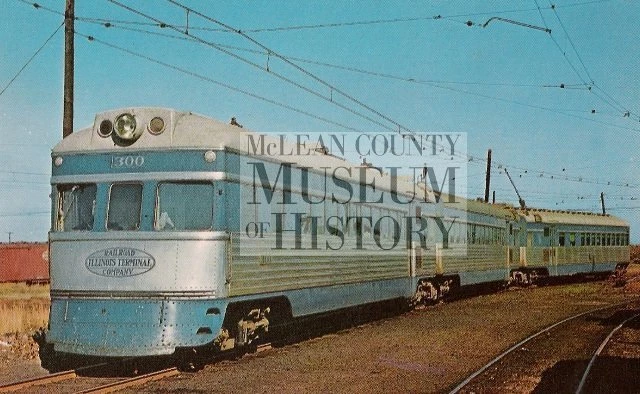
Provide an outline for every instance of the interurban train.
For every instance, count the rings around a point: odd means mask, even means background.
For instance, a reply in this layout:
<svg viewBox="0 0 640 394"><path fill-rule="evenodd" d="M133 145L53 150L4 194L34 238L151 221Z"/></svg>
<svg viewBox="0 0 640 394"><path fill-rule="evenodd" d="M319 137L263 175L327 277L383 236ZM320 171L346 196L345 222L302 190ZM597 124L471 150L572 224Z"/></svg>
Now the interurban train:
<svg viewBox="0 0 640 394"><path fill-rule="evenodd" d="M229 124L192 113L160 108L126 108L96 114L94 124L63 139L52 151L52 227L50 233L51 312L46 340L58 354L115 357L167 355L183 352L220 351L254 344L278 327L300 318L391 300L405 299L413 303L431 302L467 286L512 282L529 283L540 277L616 271L629 263L629 226L624 220L608 215L515 207L460 198L432 188L424 177L401 176L365 163L355 165L321 147L300 154L289 145L286 154L255 150L257 144L289 143L244 129L236 121Z"/></svg>

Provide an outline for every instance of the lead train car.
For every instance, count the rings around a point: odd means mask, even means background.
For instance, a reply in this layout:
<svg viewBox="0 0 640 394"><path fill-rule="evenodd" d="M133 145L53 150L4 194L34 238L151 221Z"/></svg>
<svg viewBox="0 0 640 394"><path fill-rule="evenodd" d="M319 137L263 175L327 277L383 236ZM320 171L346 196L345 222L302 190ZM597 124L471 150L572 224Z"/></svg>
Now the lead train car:
<svg viewBox="0 0 640 394"><path fill-rule="evenodd" d="M159 108L132 108L98 113L92 126L63 139L52 151L52 229L50 233L51 309L47 340L57 352L108 357L167 355L183 349L221 350L250 343L269 329L294 318L392 299L434 300L460 285L507 281L532 268L551 275L593 271L611 271L618 264L628 262L628 225L621 220L606 216L525 211L456 198L433 204L433 194L420 184L384 174L369 166L355 166L320 149L307 155L248 154L248 141L261 141L258 134L191 113ZM374 181L384 200L380 204L354 199L351 192ZM327 176L317 169L352 168L334 176L327 187ZM425 195L424 201L405 203L417 195ZM263 135L264 143L279 142Z"/></svg>

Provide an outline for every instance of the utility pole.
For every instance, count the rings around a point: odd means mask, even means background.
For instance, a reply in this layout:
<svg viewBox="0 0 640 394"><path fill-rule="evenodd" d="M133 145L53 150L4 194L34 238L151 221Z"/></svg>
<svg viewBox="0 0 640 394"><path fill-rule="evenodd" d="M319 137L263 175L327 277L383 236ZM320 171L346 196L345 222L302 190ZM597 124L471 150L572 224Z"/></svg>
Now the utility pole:
<svg viewBox="0 0 640 394"><path fill-rule="evenodd" d="M63 135L63 139L73 133L74 83L74 21L75 17L74 10L74 0L66 0L65 17L65 38L64 61L64 82Z"/></svg>
<svg viewBox="0 0 640 394"><path fill-rule="evenodd" d="M8 242L11 243L11 238L12 232L7 232L8 236Z"/></svg>
<svg viewBox="0 0 640 394"><path fill-rule="evenodd" d="M605 205L604 198L604 192L601 192L600 199L601 199L602 213L604 215L606 215Z"/></svg>
<svg viewBox="0 0 640 394"><path fill-rule="evenodd" d="M488 203L489 199L490 179L491 162L491 158L492 150L488 148L487 161L486 177L485 188L485 192L484 203Z"/></svg>

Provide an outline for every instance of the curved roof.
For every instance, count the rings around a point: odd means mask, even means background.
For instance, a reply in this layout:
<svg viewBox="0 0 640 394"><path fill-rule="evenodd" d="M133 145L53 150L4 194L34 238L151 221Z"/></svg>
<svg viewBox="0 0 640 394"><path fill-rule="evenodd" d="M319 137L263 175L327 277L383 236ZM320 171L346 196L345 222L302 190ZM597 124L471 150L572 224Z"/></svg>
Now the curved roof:
<svg viewBox="0 0 640 394"><path fill-rule="evenodd" d="M266 135L190 112L184 112L165 108L146 107L142 108L126 108L106 111L96 115L93 125L76 132L65 138L53 148L52 155L93 152L113 152L114 144L111 138L103 138L97 132L102 120L109 120L113 122L118 115L126 112L134 115L140 127L145 127L154 117L161 116L165 121L166 126L164 132L159 135L144 132L135 143L127 147L117 147L119 152L158 150L203 149L223 149L247 153L254 148L248 144L263 138L262 144L275 144L278 148L276 154L251 154L269 160L291 161L293 156L298 165L312 168L337 167L366 168L366 182L376 181L376 187L382 190L392 190L392 177L378 169L369 165L356 165L336 156L311 149L305 155L292 155L286 152L296 152L297 145ZM503 204L489 204L481 201L462 199L458 197L459 204L443 204L452 208L464 204L468 211L509 220L517 220L521 216L528 222L559 223L618 226L629 226L626 222L616 217L585 213L529 209L525 211ZM415 184L411 177L398 176L396 190L412 196L415 189L418 193L425 193L424 183ZM362 180L356 174L350 176L345 172L340 178L357 182ZM433 192L427 188L427 194L433 197ZM443 202L448 200L448 196L442 195Z"/></svg>
<svg viewBox="0 0 640 394"><path fill-rule="evenodd" d="M542 209L529 209L525 210L519 209L514 209L515 213L522 217L528 222L536 222L548 224L559 223L581 225L614 226L621 227L629 227L628 223L621 219L614 216L598 214L589 212L565 211Z"/></svg>

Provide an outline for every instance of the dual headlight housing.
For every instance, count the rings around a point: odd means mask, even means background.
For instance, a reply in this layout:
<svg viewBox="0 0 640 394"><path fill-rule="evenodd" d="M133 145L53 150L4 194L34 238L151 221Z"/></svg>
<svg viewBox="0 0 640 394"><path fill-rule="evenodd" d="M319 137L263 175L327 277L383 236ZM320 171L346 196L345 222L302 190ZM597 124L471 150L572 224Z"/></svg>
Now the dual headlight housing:
<svg viewBox="0 0 640 394"><path fill-rule="evenodd" d="M122 113L116 117L113 122L109 119L102 120L98 128L97 132L101 137L106 138L110 136L117 145L124 146L129 146L138 140L142 135L145 128L140 126L135 115L131 113ZM153 117L148 123L146 128L152 135L160 135L165 129L165 122L163 118L159 117Z"/></svg>

